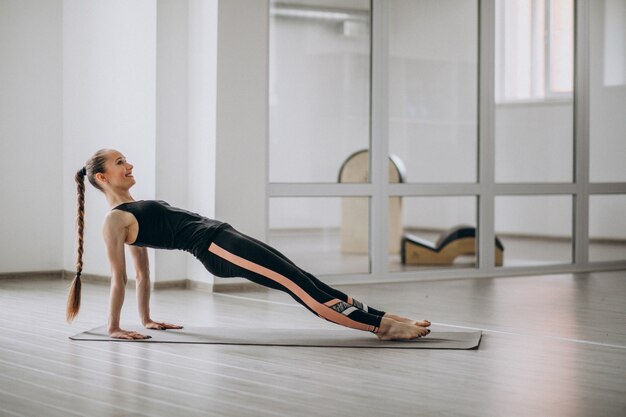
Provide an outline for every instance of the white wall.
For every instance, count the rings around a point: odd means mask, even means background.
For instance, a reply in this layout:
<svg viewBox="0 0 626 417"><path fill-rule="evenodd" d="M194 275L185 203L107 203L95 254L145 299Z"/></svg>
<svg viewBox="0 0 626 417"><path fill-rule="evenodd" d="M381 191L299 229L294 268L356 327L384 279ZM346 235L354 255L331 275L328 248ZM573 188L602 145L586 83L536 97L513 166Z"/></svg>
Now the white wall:
<svg viewBox="0 0 626 417"><path fill-rule="evenodd" d="M61 110L62 96L61 81L62 75L61 0L43 2L34 0L2 0L0 4L0 155L2 159L0 169L0 272L40 271L60 269L62 265L63 247L59 238L62 233L62 203L63 199L61 169L63 163L62 140L62 115Z"/></svg>
<svg viewBox="0 0 626 417"><path fill-rule="evenodd" d="M216 28L217 1L197 1L161 0L138 2L65 2L64 12L67 17L65 24L65 82L66 100L64 112L66 122L65 147L71 170L80 165L73 161L76 154L83 158L101 147L114 147L122 151L135 166L136 184L130 192L135 199L157 198L214 218L215 168L215 100ZM149 249L153 281L173 281L187 278L212 283L212 277L197 260L182 251L156 251ZM85 271L105 275L109 273L99 227L86 231ZM99 226L107 208L105 201L93 187L89 187L90 194L98 197L87 198L88 214ZM129 277L134 277L135 271L126 257ZM71 247L73 236L67 236L65 246ZM90 62L84 57L98 57ZM74 214L66 210L68 218ZM71 269L66 258L66 269Z"/></svg>
<svg viewBox="0 0 626 417"><path fill-rule="evenodd" d="M127 1L65 0L63 4L63 165L64 260L63 269L74 271L76 234L74 224L76 213L76 189L73 179L74 174L95 151L101 148L114 148L120 150L135 166L134 173L137 183L130 192L136 200L155 197L156 61L156 3L150 0ZM101 232L104 215L110 209L103 195L87 183L85 201L85 234L84 273L108 275L110 271ZM127 267L129 277L134 278L135 274L127 249ZM154 251L150 250L150 261L154 265Z"/></svg>
<svg viewBox="0 0 626 417"><path fill-rule="evenodd" d="M123 152L134 165L137 183L130 192L135 199L157 198L215 218L215 113L217 41L217 1L183 0L136 1L60 0L47 2L31 1L4 1L0 3L0 116L2 156L10 155L2 166L2 178L20 178L14 182L2 181L2 212L8 220L0 223L3 249L0 254L0 272L9 272L60 269L74 270L76 243L76 188L73 178L89 156L101 148L115 148ZM84 273L108 276L110 272L101 236L102 219L109 208L102 194L86 183L86 200ZM190 278L211 283L212 277L199 262L182 252L149 250L152 276L155 281ZM127 271L132 280L135 272L127 252Z"/></svg>

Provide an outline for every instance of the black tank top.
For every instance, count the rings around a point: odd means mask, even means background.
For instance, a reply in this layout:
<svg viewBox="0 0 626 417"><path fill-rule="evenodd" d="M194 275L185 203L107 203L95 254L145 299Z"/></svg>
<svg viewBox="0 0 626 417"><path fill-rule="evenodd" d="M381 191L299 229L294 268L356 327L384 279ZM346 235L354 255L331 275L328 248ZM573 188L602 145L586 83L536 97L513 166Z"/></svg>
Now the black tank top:
<svg viewBox="0 0 626 417"><path fill-rule="evenodd" d="M161 249L177 249L187 251L198 257L206 252L208 247L219 230L225 227L227 223L214 220L186 210L171 206L163 200L141 200L119 204L111 210L117 209L128 212L134 215L138 223L138 231L137 240L131 245Z"/></svg>

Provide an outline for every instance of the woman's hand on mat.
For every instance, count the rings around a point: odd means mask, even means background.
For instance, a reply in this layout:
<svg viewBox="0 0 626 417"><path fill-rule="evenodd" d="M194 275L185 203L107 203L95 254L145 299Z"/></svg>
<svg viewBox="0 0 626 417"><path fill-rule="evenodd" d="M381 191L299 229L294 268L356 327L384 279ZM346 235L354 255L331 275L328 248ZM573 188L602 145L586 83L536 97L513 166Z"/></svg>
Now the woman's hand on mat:
<svg viewBox="0 0 626 417"><path fill-rule="evenodd" d="M118 330L109 331L109 336L113 338L124 339L131 339L129 340L138 339L147 339L152 337L148 335L143 335L134 331L128 331L120 329L116 329Z"/></svg>
<svg viewBox="0 0 626 417"><path fill-rule="evenodd" d="M145 327L149 329L165 330L168 329L181 329L184 327L183 326L171 324L163 322L158 322L150 320L144 324Z"/></svg>

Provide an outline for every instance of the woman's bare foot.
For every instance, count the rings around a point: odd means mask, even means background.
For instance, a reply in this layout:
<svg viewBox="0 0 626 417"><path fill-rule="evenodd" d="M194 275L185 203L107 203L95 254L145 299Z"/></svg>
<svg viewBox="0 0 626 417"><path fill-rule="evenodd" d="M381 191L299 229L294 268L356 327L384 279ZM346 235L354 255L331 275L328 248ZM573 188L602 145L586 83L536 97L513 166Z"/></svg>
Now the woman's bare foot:
<svg viewBox="0 0 626 417"><path fill-rule="evenodd" d="M414 325L397 321L389 318L386 315L382 318L379 330L376 334L380 340L409 340L424 336L430 333L430 330L424 327Z"/></svg>
<svg viewBox="0 0 626 417"><path fill-rule="evenodd" d="M418 321L410 319L400 316L388 313L385 313L384 317L392 319L396 321L417 326L424 327L428 327L432 324L427 320L420 320Z"/></svg>

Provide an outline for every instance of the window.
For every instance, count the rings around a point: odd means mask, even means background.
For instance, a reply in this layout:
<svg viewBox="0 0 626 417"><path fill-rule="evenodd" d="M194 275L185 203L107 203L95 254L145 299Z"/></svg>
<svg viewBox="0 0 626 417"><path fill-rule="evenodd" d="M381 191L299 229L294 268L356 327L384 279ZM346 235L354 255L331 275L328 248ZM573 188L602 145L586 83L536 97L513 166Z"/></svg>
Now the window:
<svg viewBox="0 0 626 417"><path fill-rule="evenodd" d="M542 100L571 97L573 86L574 28L574 0L520 0L514 1L496 0L496 103Z"/></svg>

